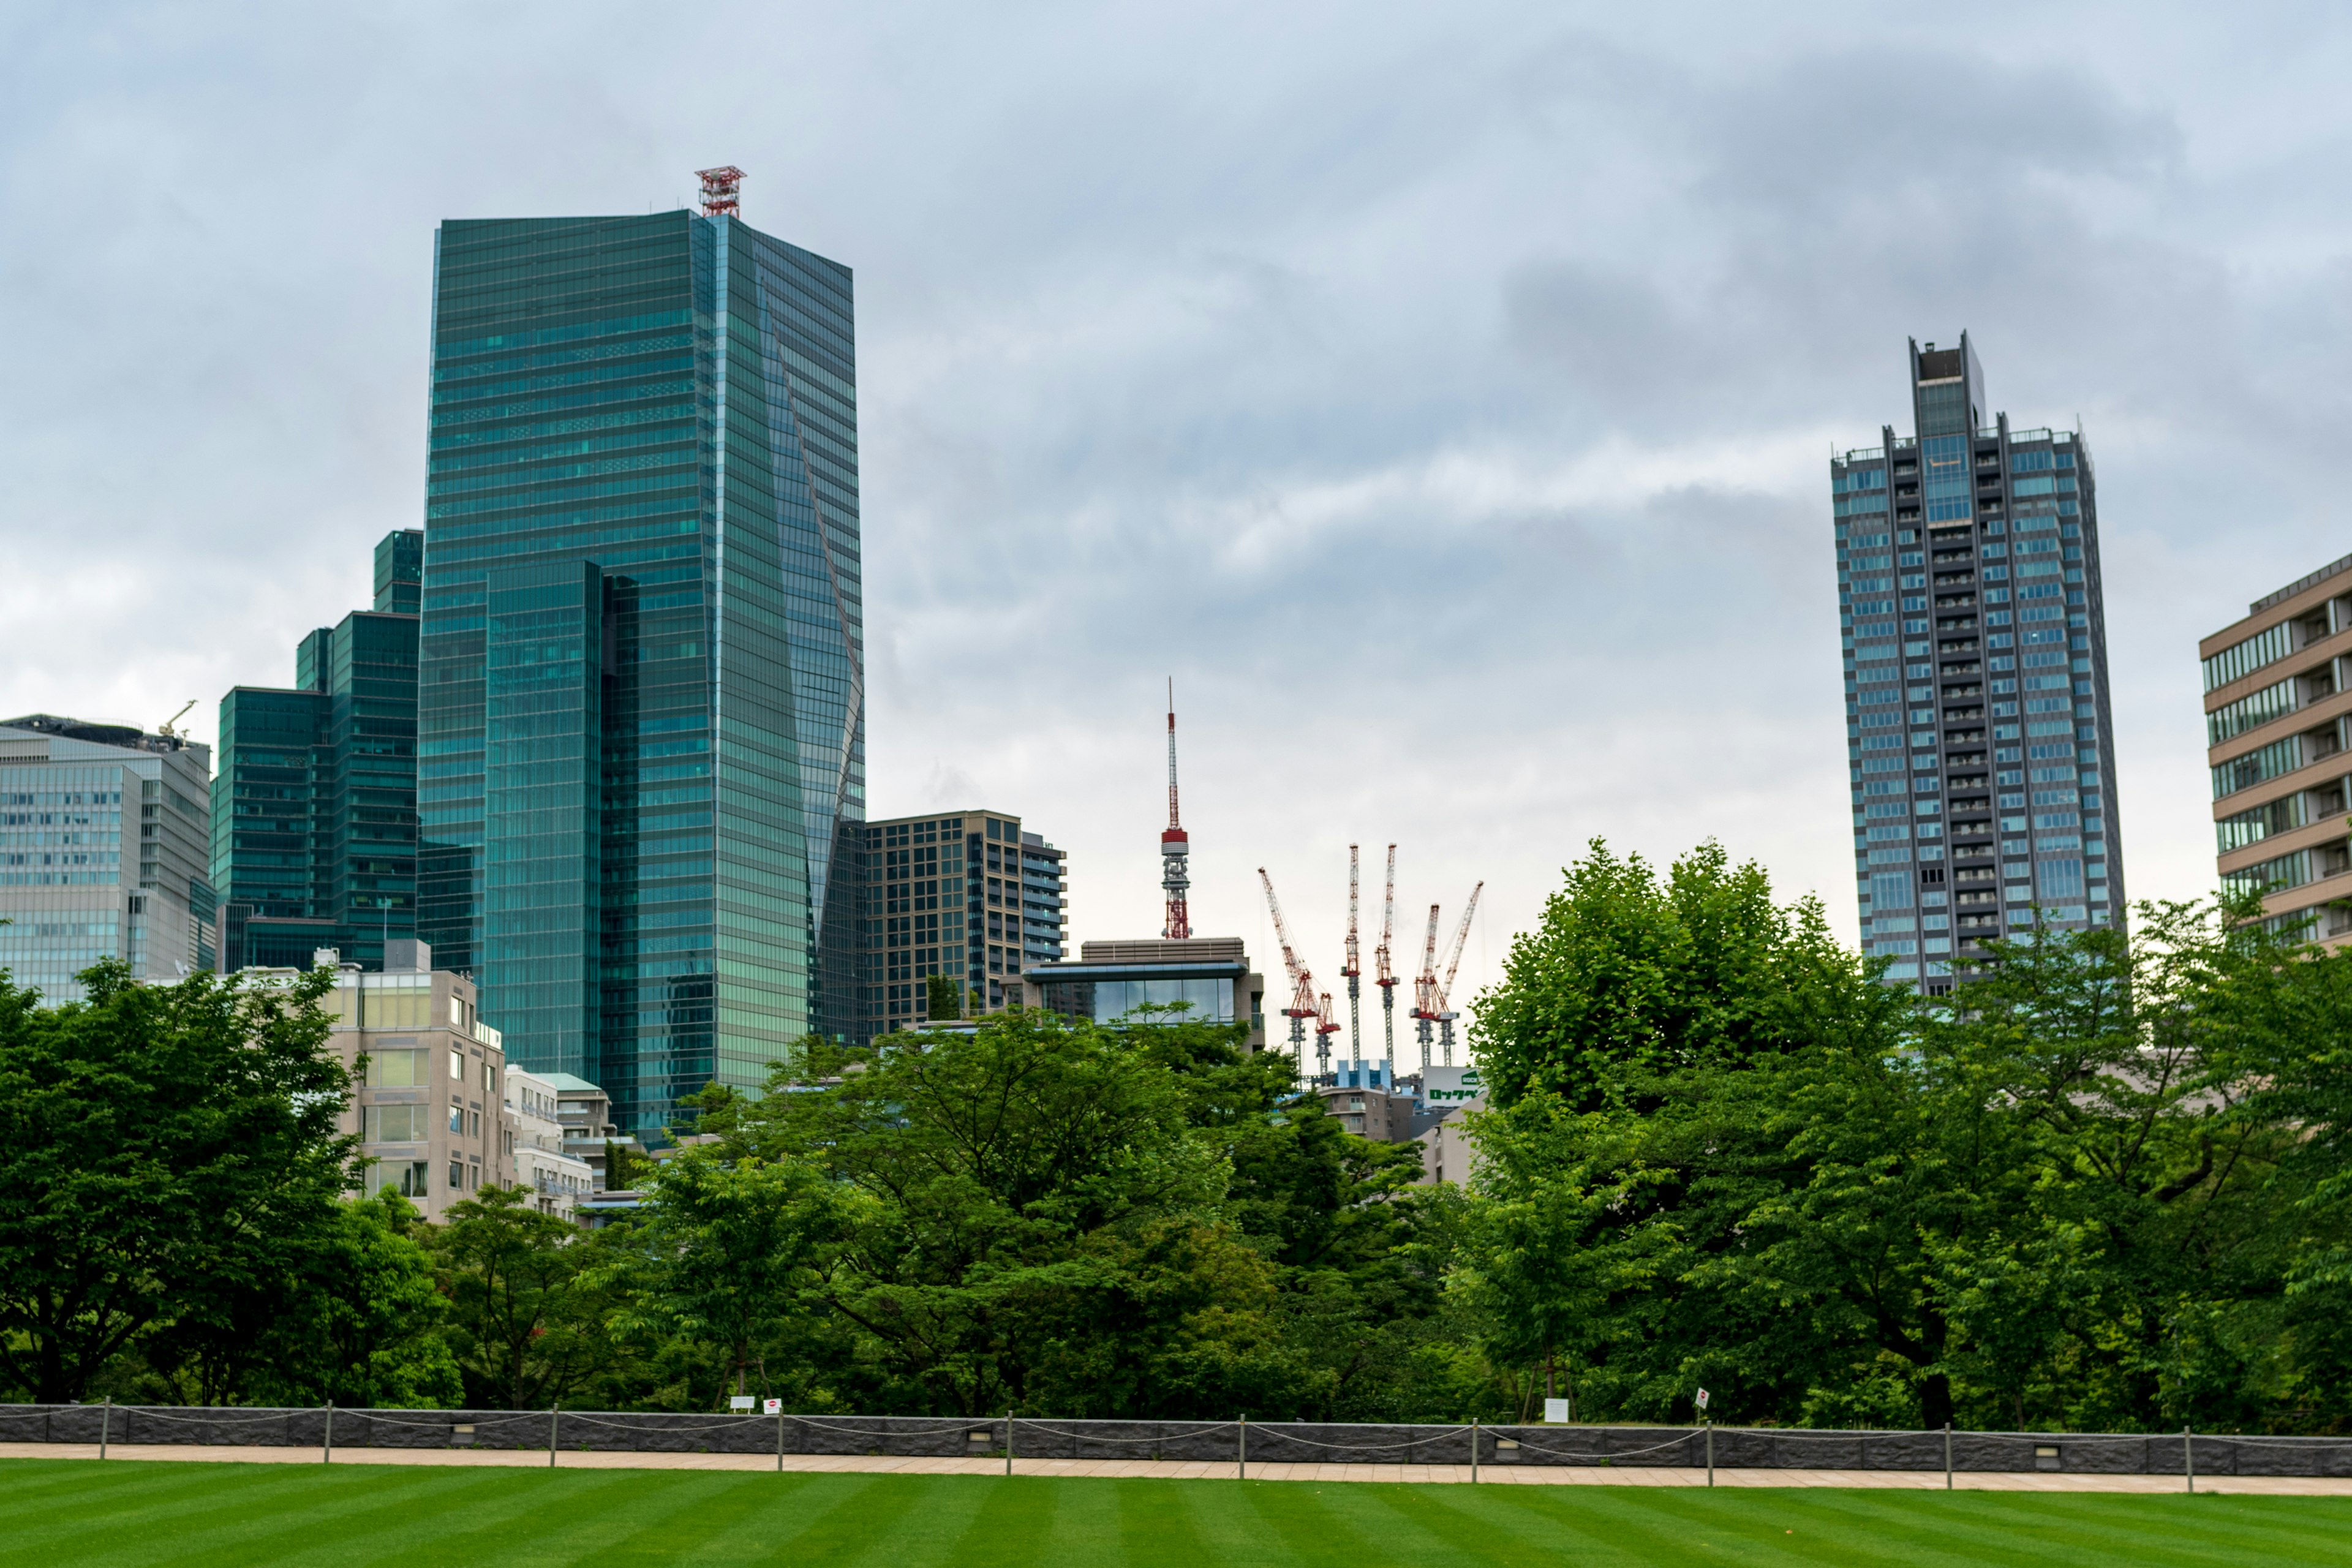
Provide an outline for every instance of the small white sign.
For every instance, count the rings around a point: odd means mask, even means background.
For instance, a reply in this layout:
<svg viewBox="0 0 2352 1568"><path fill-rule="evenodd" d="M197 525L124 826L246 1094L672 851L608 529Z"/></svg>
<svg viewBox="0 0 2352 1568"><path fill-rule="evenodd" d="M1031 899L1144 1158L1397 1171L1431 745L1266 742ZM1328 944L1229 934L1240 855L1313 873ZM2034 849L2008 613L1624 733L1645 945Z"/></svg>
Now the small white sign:
<svg viewBox="0 0 2352 1568"><path fill-rule="evenodd" d="M753 1396L746 1395L730 1396L730 1409L749 1412L755 1407L755 1400Z"/></svg>
<svg viewBox="0 0 2352 1568"><path fill-rule="evenodd" d="M763 1401L762 1413L769 1415L782 1415L784 1401L780 1398L770 1398Z"/></svg>
<svg viewBox="0 0 2352 1568"><path fill-rule="evenodd" d="M1696 1389L1695 1402L1696 1409L1702 1413L1707 1408L1710 1396L1708 1391L1703 1388Z"/></svg>
<svg viewBox="0 0 2352 1568"><path fill-rule="evenodd" d="M1570 1420L1569 1401L1565 1398L1547 1398L1544 1402L1544 1421L1549 1424L1554 1423L1564 1424Z"/></svg>

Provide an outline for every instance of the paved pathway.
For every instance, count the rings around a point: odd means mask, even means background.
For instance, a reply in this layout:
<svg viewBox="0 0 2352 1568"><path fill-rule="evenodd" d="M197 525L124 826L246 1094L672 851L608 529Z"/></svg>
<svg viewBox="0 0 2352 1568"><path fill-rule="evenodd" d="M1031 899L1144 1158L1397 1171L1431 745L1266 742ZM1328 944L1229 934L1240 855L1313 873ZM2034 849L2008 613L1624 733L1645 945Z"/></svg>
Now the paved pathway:
<svg viewBox="0 0 2352 1568"><path fill-rule="evenodd" d="M1705 1487L1707 1474L1697 1468L1548 1467L1489 1464L1479 1469L1480 1484L1599 1486ZM1836 1488L1878 1489L1942 1489L1942 1473L1874 1470L1718 1468L1714 1484L1726 1488ZM1961 1472L1952 1481L1959 1489L2050 1492L2174 1493L2184 1489L2179 1477L2065 1473ZM1247 1468L1252 1480L1467 1484L1473 1479L1468 1466L1381 1464L1258 1463ZM786 1455L781 1468L793 1472L1002 1476L1002 1458ZM1016 1459L1015 1474L1038 1477L1230 1479L1235 1473L1232 1462ZM562 1451L556 1458L561 1468L774 1471L774 1456ZM340 1464L546 1467L545 1451L338 1447L332 1462ZM277 1447L114 1444L109 1458L298 1464L320 1462L318 1450ZM2199 1491L2231 1494L2352 1496L2352 1479L2216 1476L2199 1479ZM98 1458L97 1445L0 1443L0 1458Z"/></svg>

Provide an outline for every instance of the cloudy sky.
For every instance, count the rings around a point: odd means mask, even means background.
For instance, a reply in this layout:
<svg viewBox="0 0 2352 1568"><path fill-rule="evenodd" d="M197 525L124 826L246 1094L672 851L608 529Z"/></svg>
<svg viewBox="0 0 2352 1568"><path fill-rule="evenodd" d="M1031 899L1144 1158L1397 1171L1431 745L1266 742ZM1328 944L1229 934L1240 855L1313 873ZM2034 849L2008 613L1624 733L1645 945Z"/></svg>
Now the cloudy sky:
<svg viewBox="0 0 2352 1568"><path fill-rule="evenodd" d="M2338 501L2352 365L2352 25L2338 7L1972 6L1964 16L1863 6L1336 5L136 5L0 3L0 707L159 721L193 696L203 738L228 686L289 682L295 640L366 601L372 542L420 518L431 230L442 217L644 211L686 201L697 166L740 163L748 220L856 270L874 815L979 804L1015 811L1070 852L1076 936L1156 932L1163 681L1177 681L1200 931L1244 935L1272 970L1255 868L1268 865L1316 966L1337 971L1348 843L1401 843L1402 926L1487 882L1460 991L1484 978L1588 838L1668 857L1711 835L1853 922L1825 458L1906 420L1904 342L1974 335L1994 404L2021 425L2081 423L2098 464L2128 885L2137 897L2197 895L2212 869L2194 644L2264 593L2352 549Z"/></svg>

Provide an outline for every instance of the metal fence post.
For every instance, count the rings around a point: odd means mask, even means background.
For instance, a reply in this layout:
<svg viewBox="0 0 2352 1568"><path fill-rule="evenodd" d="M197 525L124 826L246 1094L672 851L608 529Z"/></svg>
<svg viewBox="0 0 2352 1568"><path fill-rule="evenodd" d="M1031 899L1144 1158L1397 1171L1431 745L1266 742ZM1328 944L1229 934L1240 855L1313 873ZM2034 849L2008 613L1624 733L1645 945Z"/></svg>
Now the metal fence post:
<svg viewBox="0 0 2352 1568"><path fill-rule="evenodd" d="M322 1444L322 1464L331 1464L333 1404L331 1398L325 1408L325 1422Z"/></svg>
<svg viewBox="0 0 2352 1568"><path fill-rule="evenodd" d="M1944 1429L1944 1451L1947 1488L1948 1491L1953 1489L1952 1425L1948 1421Z"/></svg>
<svg viewBox="0 0 2352 1568"><path fill-rule="evenodd" d="M551 1406L549 1445L549 1468L556 1468L558 1436L560 1418L560 1399Z"/></svg>
<svg viewBox="0 0 2352 1568"><path fill-rule="evenodd" d="M101 1461L107 1459L109 1440L110 1434L110 1417L111 1399L110 1394L106 1396L102 1406L100 1452L99 1457Z"/></svg>
<svg viewBox="0 0 2352 1568"><path fill-rule="evenodd" d="M1246 1459L1247 1417L1244 1412L1240 1417L1237 1453L1237 1479L1246 1479Z"/></svg>
<svg viewBox="0 0 2352 1568"><path fill-rule="evenodd" d="M1706 1486L1711 1489L1715 1484L1715 1473L1712 1423L1710 1418L1705 1425L1705 1431L1706 1470Z"/></svg>
<svg viewBox="0 0 2352 1568"><path fill-rule="evenodd" d="M1013 1473L1015 1418L1008 1411L1007 1423L1007 1437L1005 1456L1005 1474L1009 1479Z"/></svg>
<svg viewBox="0 0 2352 1568"><path fill-rule="evenodd" d="M1471 1480L1474 1485L1478 1483L1479 1445L1480 1424L1478 1418L1474 1417L1471 1426Z"/></svg>
<svg viewBox="0 0 2352 1568"><path fill-rule="evenodd" d="M776 1470L780 1474L783 1468L784 1447L784 1427L785 1418L780 1410L777 1419Z"/></svg>
<svg viewBox="0 0 2352 1568"><path fill-rule="evenodd" d="M2186 1479L2186 1489L2189 1493L2194 1494L2193 1437L2191 1428L2185 1425L2183 1432L2184 1456L2184 1468Z"/></svg>

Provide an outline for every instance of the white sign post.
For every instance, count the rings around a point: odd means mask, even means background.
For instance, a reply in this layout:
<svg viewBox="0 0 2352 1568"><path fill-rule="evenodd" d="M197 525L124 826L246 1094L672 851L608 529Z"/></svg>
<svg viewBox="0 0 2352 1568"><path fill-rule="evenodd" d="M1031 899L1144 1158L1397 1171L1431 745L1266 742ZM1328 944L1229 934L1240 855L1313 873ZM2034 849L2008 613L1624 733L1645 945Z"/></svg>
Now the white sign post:
<svg viewBox="0 0 2352 1568"><path fill-rule="evenodd" d="M1565 1424L1570 1420L1569 1401L1565 1398L1547 1398L1544 1402L1544 1421L1548 1424Z"/></svg>
<svg viewBox="0 0 2352 1568"><path fill-rule="evenodd" d="M740 1411L751 1411L755 1406L756 1402L754 1396L738 1394L730 1397L730 1409Z"/></svg>
<svg viewBox="0 0 2352 1568"><path fill-rule="evenodd" d="M763 1401L762 1413L769 1415L779 1415L782 1413L783 1401L780 1398L769 1398Z"/></svg>

